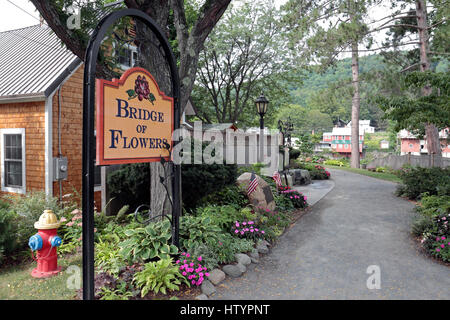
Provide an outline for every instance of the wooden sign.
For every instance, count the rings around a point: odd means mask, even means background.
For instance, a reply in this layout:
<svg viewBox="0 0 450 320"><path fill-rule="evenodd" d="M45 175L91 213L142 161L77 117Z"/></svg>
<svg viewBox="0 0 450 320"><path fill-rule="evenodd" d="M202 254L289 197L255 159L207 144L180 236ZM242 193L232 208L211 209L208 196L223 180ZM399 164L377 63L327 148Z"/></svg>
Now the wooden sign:
<svg viewBox="0 0 450 320"><path fill-rule="evenodd" d="M169 151L172 147L172 135L174 123L174 103L173 98L166 96L159 88L152 75L143 68L136 67L128 70L118 79L110 81L98 78L96 83L97 97L96 122L97 134L97 165L103 165L159 161L162 156L169 162Z"/></svg>

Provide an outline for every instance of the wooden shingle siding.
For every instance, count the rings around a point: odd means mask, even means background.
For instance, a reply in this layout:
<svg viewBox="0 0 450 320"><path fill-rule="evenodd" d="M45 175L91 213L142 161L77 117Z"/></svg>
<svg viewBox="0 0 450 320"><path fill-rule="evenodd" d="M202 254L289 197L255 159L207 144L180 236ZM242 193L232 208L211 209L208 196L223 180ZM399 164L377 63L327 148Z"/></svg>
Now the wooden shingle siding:
<svg viewBox="0 0 450 320"><path fill-rule="evenodd" d="M4 104L0 104L0 129L19 128L25 128L26 168L26 191L36 191L45 189L45 120L45 103L42 101L38 102L10 103Z"/></svg>

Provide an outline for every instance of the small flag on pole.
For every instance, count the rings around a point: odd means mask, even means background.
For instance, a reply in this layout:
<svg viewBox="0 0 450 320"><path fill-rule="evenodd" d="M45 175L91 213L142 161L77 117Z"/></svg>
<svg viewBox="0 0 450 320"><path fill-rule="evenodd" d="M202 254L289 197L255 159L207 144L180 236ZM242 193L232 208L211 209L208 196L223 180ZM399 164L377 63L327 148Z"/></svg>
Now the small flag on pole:
<svg viewBox="0 0 450 320"><path fill-rule="evenodd" d="M275 171L273 175L273 178L277 186L278 187L282 185L281 178L281 177L278 171Z"/></svg>
<svg viewBox="0 0 450 320"><path fill-rule="evenodd" d="M258 180L254 172L252 172L252 173L249 184L247 190L248 195L250 195L255 190L258 185Z"/></svg>

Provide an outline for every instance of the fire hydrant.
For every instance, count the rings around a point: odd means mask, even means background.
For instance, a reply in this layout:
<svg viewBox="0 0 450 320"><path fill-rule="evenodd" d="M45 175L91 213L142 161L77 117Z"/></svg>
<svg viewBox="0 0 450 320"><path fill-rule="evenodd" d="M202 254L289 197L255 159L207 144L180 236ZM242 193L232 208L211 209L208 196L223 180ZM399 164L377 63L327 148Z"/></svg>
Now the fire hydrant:
<svg viewBox="0 0 450 320"><path fill-rule="evenodd" d="M35 222L34 227L38 229L38 233L30 237L28 244L32 251L33 260L37 261L37 268L33 269L31 273L32 277L37 278L45 278L53 276L62 270L57 265L57 247L61 245L62 241L60 237L57 234L57 229L60 225L55 214L54 214L52 210L44 210L44 213L40 216L39 221ZM37 251L35 259L33 255L33 251Z"/></svg>

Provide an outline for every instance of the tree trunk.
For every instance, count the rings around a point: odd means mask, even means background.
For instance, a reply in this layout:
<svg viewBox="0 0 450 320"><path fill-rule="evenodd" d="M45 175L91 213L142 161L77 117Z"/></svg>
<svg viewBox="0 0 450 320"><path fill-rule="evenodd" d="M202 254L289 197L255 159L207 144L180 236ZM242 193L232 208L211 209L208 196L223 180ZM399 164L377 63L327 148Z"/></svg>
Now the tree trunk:
<svg viewBox="0 0 450 320"><path fill-rule="evenodd" d="M353 90L351 119L352 123L351 130L351 168L360 168L359 136L359 124L360 104L359 81L359 59L358 44L356 40L352 44L352 78Z"/></svg>
<svg viewBox="0 0 450 320"><path fill-rule="evenodd" d="M426 5L426 0L416 0L416 11L418 30L419 34L419 38L420 64L420 70L423 72L430 70L430 63L428 57L429 38L428 29ZM441 162L441 155L442 155L439 137L439 132L435 125L430 123L425 123L425 130L427 145L428 154L432 155L437 156L434 163L437 166L439 166ZM423 96L429 96L432 92L432 88L429 86L425 86L422 90Z"/></svg>

